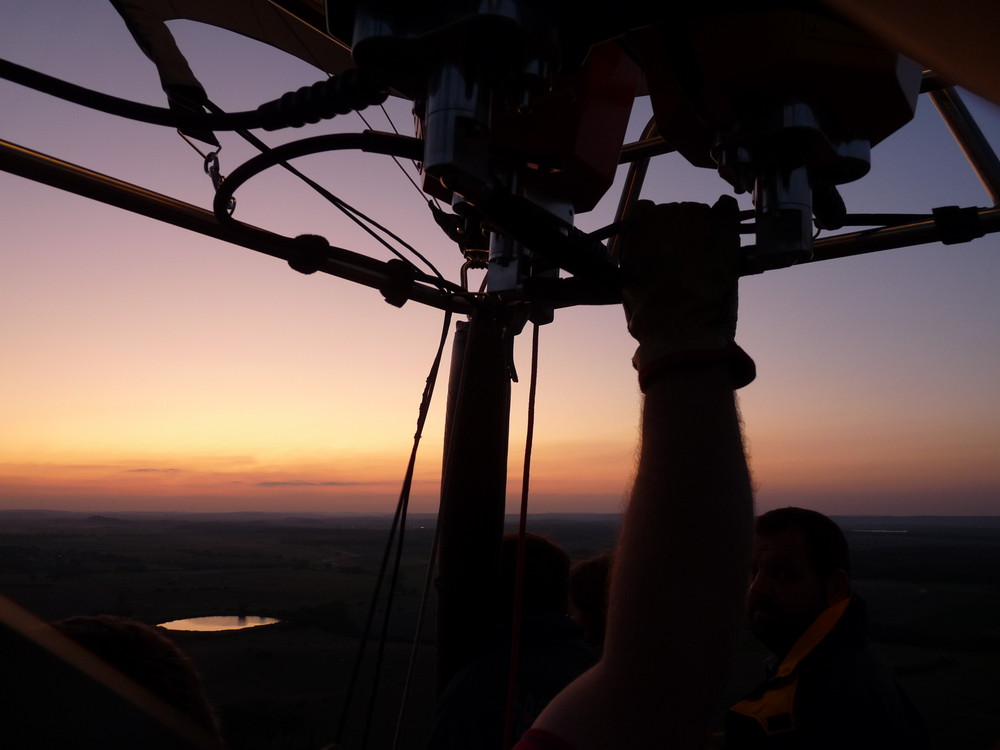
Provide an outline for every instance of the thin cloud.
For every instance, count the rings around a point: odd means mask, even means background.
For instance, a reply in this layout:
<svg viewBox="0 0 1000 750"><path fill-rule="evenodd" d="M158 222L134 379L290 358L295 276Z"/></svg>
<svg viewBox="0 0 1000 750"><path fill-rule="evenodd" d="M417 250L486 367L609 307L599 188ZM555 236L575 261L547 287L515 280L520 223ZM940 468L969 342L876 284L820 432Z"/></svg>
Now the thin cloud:
<svg viewBox="0 0 1000 750"><path fill-rule="evenodd" d="M267 487L301 487L306 486L329 487L358 486L367 483L358 482L320 481L322 482L298 480L290 481L265 481L256 483L256 486Z"/></svg>

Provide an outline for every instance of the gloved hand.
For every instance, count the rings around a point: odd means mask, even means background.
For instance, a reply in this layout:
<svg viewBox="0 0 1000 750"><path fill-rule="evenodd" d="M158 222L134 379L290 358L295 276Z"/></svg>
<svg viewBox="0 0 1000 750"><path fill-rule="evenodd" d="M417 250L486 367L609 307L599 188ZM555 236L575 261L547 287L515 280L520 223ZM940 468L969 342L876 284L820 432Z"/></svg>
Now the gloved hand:
<svg viewBox="0 0 1000 750"><path fill-rule="evenodd" d="M640 375L640 385L655 371L707 365L735 358L750 362L751 373L738 372L736 388L753 379L752 362L734 343L737 318L739 263L739 209L734 197L722 196L713 207L697 203L661 204L641 201L630 216L622 238L622 270L624 306L629 332L640 342L632 361Z"/></svg>

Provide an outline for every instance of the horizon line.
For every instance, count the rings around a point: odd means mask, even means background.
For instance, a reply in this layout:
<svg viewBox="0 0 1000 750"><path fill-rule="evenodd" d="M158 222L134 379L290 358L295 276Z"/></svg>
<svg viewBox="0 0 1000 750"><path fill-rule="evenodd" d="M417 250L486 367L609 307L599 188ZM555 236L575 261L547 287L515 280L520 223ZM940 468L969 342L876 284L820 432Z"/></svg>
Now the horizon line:
<svg viewBox="0 0 1000 750"><path fill-rule="evenodd" d="M198 510L66 510L54 508L0 508L0 514L37 514L91 516L141 515L146 516L245 516L253 515L313 517L339 516L344 517L364 517L373 518L392 517L395 512L385 511L338 511L250 510L228 511ZM887 518L910 519L946 518L991 518L1000 519L1000 513L988 514L905 514L870 513L844 513L840 514L825 514L832 518ZM573 511L540 511L527 513L533 517L560 516L621 517L623 512ZM409 512L406 517L435 517L440 514L434 512ZM505 519L518 518L519 513L505 513Z"/></svg>

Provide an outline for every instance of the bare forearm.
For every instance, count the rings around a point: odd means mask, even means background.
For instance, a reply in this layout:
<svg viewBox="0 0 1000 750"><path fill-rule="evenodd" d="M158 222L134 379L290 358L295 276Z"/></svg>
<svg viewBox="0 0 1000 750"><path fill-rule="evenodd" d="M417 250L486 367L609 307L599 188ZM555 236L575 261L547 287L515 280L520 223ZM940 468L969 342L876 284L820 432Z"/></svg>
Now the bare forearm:
<svg viewBox="0 0 1000 750"><path fill-rule="evenodd" d="M652 682L679 667L688 668L699 679L725 666L715 655L731 641L739 627L748 572L753 507L751 487L731 380L723 367L710 371L674 376L651 387L644 400L642 433L643 449L619 544L623 554L612 586L612 616L608 624L609 658L639 678L645 667ZM664 639L685 644L677 648L664 647Z"/></svg>
<svg viewBox="0 0 1000 750"><path fill-rule="evenodd" d="M643 405L642 450L637 475L617 548L604 657L598 666L556 699L539 722L579 750L613 747L688 748L702 745L711 711L724 687L735 639L740 626L748 568L753 501L730 374L721 369L671 376L650 387Z"/></svg>

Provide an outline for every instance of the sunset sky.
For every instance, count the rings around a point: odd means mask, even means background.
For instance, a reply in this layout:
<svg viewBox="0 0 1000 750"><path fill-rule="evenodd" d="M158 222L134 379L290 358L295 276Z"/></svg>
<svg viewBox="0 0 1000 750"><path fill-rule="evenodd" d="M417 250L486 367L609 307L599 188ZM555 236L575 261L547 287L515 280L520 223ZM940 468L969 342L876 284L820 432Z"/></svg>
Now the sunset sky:
<svg viewBox="0 0 1000 750"><path fill-rule="evenodd" d="M80 510L391 511L404 472L421 394L442 325L442 313L415 303L393 309L374 291L325 275L302 276L274 259L0 172L0 507ZM965 244L920 246L778 271L742 281L739 340L758 363L758 380L739 394L760 509L794 503L836 514L1000 514L1000 234ZM620 509L633 467L640 396L629 360L634 347L617 306L562 310L542 332L533 478L534 510L612 512ZM0 80L0 138L208 208L213 191L198 154L171 129L111 118ZM110 94L163 106L158 78L109 3L101 1L8 0L0 27L0 57ZM851 212L924 212L941 205L986 206L990 201L928 99L921 99L915 121L874 149L872 173L842 190ZM457 282L462 257L435 225L422 199L390 159L343 153L298 159L296 166L409 241ZM171 22L177 40L212 99L226 110L244 110L323 77L315 68L261 44L189 22ZM321 233L334 244L384 259L387 252L295 179L274 169L239 189L237 217L283 234ZM642 196L657 201L712 200L730 188L714 173L669 154L654 161ZM413 509L428 512L436 508L446 376L442 373L418 464ZM514 387L509 491L514 509L524 437L529 352L526 334L515 352L523 381ZM271 145L325 132L358 131L366 127L355 115L308 129L260 135ZM995 148L1000 148L1000 108L969 96L966 100ZM578 217L578 226L592 230L610 222L619 197L617 183L596 211ZM222 170L230 171L255 153L235 135L223 134ZM402 132L413 132L408 101L390 100L387 110ZM648 101L639 99L629 137L634 139L650 116ZM374 128L389 129L384 114L366 111Z"/></svg>

